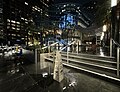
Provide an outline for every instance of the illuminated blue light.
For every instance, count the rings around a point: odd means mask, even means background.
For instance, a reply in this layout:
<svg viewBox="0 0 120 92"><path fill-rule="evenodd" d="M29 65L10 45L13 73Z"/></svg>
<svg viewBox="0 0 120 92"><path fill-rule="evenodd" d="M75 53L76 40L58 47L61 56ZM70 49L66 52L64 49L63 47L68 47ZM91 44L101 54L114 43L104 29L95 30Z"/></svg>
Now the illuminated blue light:
<svg viewBox="0 0 120 92"><path fill-rule="evenodd" d="M60 18L61 24L60 22L59 27L60 29L69 28L71 27L71 25L75 24L74 17L72 14L68 14L63 16Z"/></svg>

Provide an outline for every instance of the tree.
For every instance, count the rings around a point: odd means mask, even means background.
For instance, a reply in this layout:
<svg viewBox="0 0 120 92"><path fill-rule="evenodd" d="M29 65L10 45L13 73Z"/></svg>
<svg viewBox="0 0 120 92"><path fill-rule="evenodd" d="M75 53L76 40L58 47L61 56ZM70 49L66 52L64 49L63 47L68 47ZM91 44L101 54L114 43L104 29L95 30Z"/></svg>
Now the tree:
<svg viewBox="0 0 120 92"><path fill-rule="evenodd" d="M110 2L112 1L108 0L101 0L101 3L96 13L95 23L99 26L102 26L104 22L105 19L110 16L110 4L111 6Z"/></svg>

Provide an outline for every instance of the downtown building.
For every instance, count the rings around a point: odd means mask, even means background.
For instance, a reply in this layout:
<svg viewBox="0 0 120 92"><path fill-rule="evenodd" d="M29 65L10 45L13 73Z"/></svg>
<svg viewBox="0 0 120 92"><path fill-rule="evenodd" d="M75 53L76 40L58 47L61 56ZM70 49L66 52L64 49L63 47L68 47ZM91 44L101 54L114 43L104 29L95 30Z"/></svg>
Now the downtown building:
<svg viewBox="0 0 120 92"><path fill-rule="evenodd" d="M48 12L49 6L50 5L52 0L33 0L35 1L29 0L0 0L0 42L1 46L3 43L4 45L8 44L12 45L17 44L24 44L28 45L30 43L34 44L34 41L37 40L38 42L42 39L39 37L43 37L41 35L41 30L46 29L44 28L48 27L49 16Z"/></svg>

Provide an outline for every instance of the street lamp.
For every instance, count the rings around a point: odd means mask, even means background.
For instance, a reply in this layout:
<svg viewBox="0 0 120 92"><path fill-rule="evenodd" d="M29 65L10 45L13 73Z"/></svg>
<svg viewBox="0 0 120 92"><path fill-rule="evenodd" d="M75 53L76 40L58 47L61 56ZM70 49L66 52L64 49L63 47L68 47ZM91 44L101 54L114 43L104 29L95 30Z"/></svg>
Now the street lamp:
<svg viewBox="0 0 120 92"><path fill-rule="evenodd" d="M102 34L100 40L101 38L101 42L103 40L104 36L104 32L108 31L107 30L107 25L103 25L103 29Z"/></svg>
<svg viewBox="0 0 120 92"><path fill-rule="evenodd" d="M117 0L111 0L111 7L113 7L117 5Z"/></svg>
<svg viewBox="0 0 120 92"><path fill-rule="evenodd" d="M112 56L113 51L113 47L112 38L114 38L115 27L114 29L115 25L115 8L117 7L115 7L117 4L117 0L111 0L111 28L112 26L111 31L110 46L110 56Z"/></svg>
<svg viewBox="0 0 120 92"><path fill-rule="evenodd" d="M106 32L107 28L107 25L103 25L103 32Z"/></svg>

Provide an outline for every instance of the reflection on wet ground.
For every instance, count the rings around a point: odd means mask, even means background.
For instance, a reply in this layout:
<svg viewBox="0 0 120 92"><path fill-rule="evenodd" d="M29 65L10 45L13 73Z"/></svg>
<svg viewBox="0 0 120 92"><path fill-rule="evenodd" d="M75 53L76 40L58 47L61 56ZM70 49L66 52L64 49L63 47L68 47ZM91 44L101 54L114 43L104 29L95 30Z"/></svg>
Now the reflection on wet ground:
<svg viewBox="0 0 120 92"><path fill-rule="evenodd" d="M53 64L49 62L47 62L46 68L41 69L39 66L39 62L37 67L36 69L36 65L32 62L28 61L33 58L32 57L31 55L25 55L30 57L27 59L23 58L23 62L25 63L21 64L23 65L19 64L18 63L16 67L13 62L10 64L3 67L0 67L0 92L119 92L120 88L120 85L115 85L114 83L108 82L104 80L97 78L91 75L89 76L79 71L74 70L70 68L64 67L64 80L60 83L57 82L53 80L53 74L52 76L53 70Z"/></svg>
<svg viewBox="0 0 120 92"><path fill-rule="evenodd" d="M64 80L60 83L59 83L55 81L51 82L51 84L44 89L45 91L46 92L119 92L120 88L120 86L118 85L113 84L115 83L108 82L104 80L97 78L94 76L90 75L90 76L86 74L80 72L70 68L64 67ZM47 62L47 66L48 65L47 68L42 69L41 71L42 75L43 73L47 73L51 72L52 74L53 69L53 65L52 63L48 62ZM27 65L26 69L32 73L35 73L36 71L35 69L31 72L29 68L31 67L34 68L32 67L36 68L35 67L34 63L33 65L31 65L28 67ZM39 69L38 67L37 71L38 75L40 73ZM49 65L48 63L50 63ZM30 92L32 92L31 90Z"/></svg>
<svg viewBox="0 0 120 92"><path fill-rule="evenodd" d="M0 92L119 92L120 88L120 86L98 79L91 76L88 76L84 74L79 73L74 70L68 68L64 68L64 80L60 83L57 82L52 79L52 76L48 75L47 75L43 77L43 73L39 74L40 72L37 75L36 72L32 73L31 71L31 74L26 72L28 68L28 65L27 68L25 67L26 70L20 66L15 69L15 71L10 69L10 68L6 67L8 69L4 70L4 69L0 71ZM30 65L30 67L34 67L34 72L35 70L35 65L33 64ZM49 68L47 68L45 70L47 74L49 72ZM10 70L12 71L10 73L9 69ZM42 73L44 70L43 68ZM51 70L52 72L52 69ZM45 72L44 73L45 75Z"/></svg>
<svg viewBox="0 0 120 92"><path fill-rule="evenodd" d="M0 92L20 92L28 87L34 83L30 76L29 75L25 73L21 67L14 67L17 69L13 69L8 67L3 67L5 68L1 71L0 72ZM7 70L4 70L5 69Z"/></svg>

